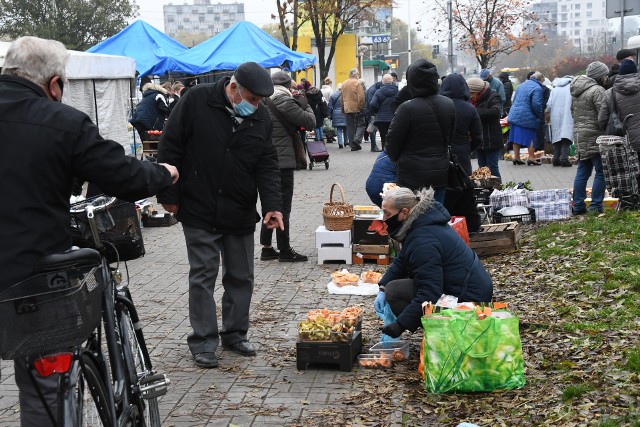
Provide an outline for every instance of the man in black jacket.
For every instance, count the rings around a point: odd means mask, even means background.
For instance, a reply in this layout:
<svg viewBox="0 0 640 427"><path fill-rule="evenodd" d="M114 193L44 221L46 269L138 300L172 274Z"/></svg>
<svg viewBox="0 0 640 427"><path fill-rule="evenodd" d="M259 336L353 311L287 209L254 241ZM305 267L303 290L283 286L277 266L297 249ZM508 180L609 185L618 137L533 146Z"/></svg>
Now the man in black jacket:
<svg viewBox="0 0 640 427"><path fill-rule="evenodd" d="M175 107L166 125L159 144L158 160L176 163L184 179L177 185L158 195L158 200L167 211L175 213L183 225L190 265L189 282L189 315L193 332L187 339L197 367L212 368L219 366L215 354L220 340L226 348L245 356L255 356L255 350L248 340L249 311L253 287L253 260L255 224L260 217L255 209L259 192L264 222L269 228L284 228L282 221L282 196L277 154L272 141L272 122L267 109L260 101L275 92L269 73L257 63L247 62L238 67L231 78L225 77L215 84L203 84L192 88ZM221 255L223 264L222 329L218 329L214 291Z"/></svg>
<svg viewBox="0 0 640 427"><path fill-rule="evenodd" d="M505 100L502 117L506 117L509 111L512 104L513 87L513 83L511 81L509 77L509 72L502 72L499 76L500 81L503 83L505 94Z"/></svg>
<svg viewBox="0 0 640 427"><path fill-rule="evenodd" d="M34 267L43 256L63 252L72 246L69 209L73 177L95 183L108 194L132 201L155 194L178 179L176 167L145 162L126 156L123 147L116 142L102 139L96 127L87 115L61 102L66 75L65 70L69 54L60 42L32 37L23 37L16 40L7 51L0 81L0 139L2 143L0 162L0 192L7 201L0 211L0 234L4 243L0 253L0 292L33 275ZM24 361L15 362L15 378L20 392L21 416L22 425L50 425L50 421L33 386ZM34 372L39 387L47 401L56 403L58 374L43 378Z"/></svg>

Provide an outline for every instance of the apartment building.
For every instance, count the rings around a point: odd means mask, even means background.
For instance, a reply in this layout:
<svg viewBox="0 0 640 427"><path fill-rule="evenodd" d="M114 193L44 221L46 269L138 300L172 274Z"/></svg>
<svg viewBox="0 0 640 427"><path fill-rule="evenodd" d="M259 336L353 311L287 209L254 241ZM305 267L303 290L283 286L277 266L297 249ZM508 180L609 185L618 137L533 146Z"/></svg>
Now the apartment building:
<svg viewBox="0 0 640 427"><path fill-rule="evenodd" d="M174 4L170 3L163 6L165 33L173 38L179 33L206 34L213 36L228 28L238 22L245 20L244 3L213 3L209 0L194 0L194 4Z"/></svg>

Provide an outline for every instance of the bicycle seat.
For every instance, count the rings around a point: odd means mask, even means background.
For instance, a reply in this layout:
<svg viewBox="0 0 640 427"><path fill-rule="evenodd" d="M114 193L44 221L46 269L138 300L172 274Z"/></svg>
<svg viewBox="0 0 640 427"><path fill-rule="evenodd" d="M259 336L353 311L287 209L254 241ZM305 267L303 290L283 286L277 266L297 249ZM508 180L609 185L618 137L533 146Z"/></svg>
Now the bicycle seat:
<svg viewBox="0 0 640 427"><path fill-rule="evenodd" d="M98 267L101 263L101 256L99 252L94 249L88 248L81 248L67 251L67 252L48 255L42 258L34 267L34 273L41 273L51 271L56 271L79 267Z"/></svg>

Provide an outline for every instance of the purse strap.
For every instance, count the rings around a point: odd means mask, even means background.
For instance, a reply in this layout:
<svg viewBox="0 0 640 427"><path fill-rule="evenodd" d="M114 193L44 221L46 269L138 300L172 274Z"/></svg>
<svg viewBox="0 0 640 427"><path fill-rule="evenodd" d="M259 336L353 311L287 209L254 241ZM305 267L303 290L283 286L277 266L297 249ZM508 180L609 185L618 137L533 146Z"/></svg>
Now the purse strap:
<svg viewBox="0 0 640 427"><path fill-rule="evenodd" d="M271 112L275 115L278 120L282 125L287 133L293 138L299 133L296 128L288 121L286 119L280 110L278 110L273 101L270 97L265 97L264 100L265 103Z"/></svg>
<svg viewBox="0 0 640 427"><path fill-rule="evenodd" d="M615 94L615 89L613 88L612 87L611 92L613 104L613 112L616 112L614 113L619 114L618 111L619 111Z"/></svg>

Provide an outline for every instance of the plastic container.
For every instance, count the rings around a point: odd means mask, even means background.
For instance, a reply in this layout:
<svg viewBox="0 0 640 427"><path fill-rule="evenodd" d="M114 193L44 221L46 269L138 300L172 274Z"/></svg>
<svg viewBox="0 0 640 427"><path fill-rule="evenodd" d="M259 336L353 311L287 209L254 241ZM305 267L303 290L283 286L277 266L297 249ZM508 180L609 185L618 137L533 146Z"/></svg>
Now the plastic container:
<svg viewBox="0 0 640 427"><path fill-rule="evenodd" d="M485 205L490 205L490 196L494 190L495 189L489 188L475 188L473 189L474 193L475 202L476 204Z"/></svg>
<svg viewBox="0 0 640 427"><path fill-rule="evenodd" d="M529 214L513 215L503 215L497 212L493 212L493 219L495 223L518 222L524 224L530 224L536 222L536 218L535 209L529 208Z"/></svg>
<svg viewBox="0 0 640 427"><path fill-rule="evenodd" d="M379 342L370 348L370 352L373 354L384 354L389 356L394 362L398 362L406 360L409 358L410 350L410 343L407 341L398 340L400 341Z"/></svg>
<svg viewBox="0 0 640 427"><path fill-rule="evenodd" d="M331 337L331 332L329 328L325 330L318 330L298 331L298 337L300 341L329 341Z"/></svg>
<svg viewBox="0 0 640 427"><path fill-rule="evenodd" d="M339 332L331 331L330 334L330 338L332 342L343 343L347 343L351 341L353 337L353 332Z"/></svg>
<svg viewBox="0 0 640 427"><path fill-rule="evenodd" d="M358 363L360 367L371 368L378 368L376 369L385 368L390 368L394 365L390 356L386 354L360 354L358 357Z"/></svg>

